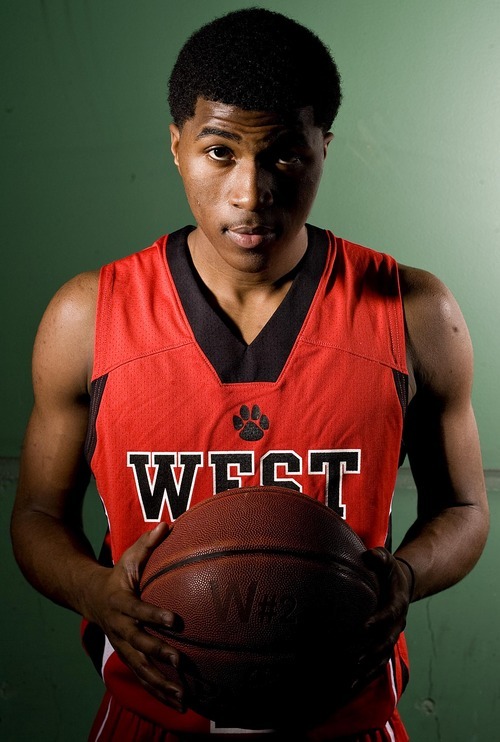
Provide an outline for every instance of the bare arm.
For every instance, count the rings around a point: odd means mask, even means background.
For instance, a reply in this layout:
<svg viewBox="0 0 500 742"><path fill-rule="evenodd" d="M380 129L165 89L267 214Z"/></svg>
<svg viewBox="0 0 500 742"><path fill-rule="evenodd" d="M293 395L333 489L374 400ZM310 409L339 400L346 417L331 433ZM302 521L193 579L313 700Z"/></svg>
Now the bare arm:
<svg viewBox="0 0 500 742"><path fill-rule="evenodd" d="M12 536L15 555L22 570L35 587L52 599L83 614L82 593L79 589L79 575L94 567L94 554L82 531L81 506L89 478L89 472L82 455L88 416L87 380L91 361L91 342L93 301L95 280L88 276L77 279L60 290L46 310L38 331L33 352L33 384L35 401L23 444L19 484L12 519ZM52 568L60 553L67 549L75 553L66 575L59 580L59 570ZM45 529L51 529L50 538L44 538ZM40 554L40 542L44 548Z"/></svg>
<svg viewBox="0 0 500 742"><path fill-rule="evenodd" d="M141 537L112 569L100 566L84 533L82 522L82 505L89 478L89 470L84 458L84 445L88 421L89 403L88 387L91 373L95 310L98 277L95 272L77 277L61 288L49 305L40 324L33 351L33 372L34 406L26 433L22 452L19 483L11 523L12 544L19 566L30 583L51 600L75 611L101 626L124 661L134 670L145 687L170 705L179 708L180 687L166 682L147 657L152 656L176 662L178 653L142 630L137 621L170 626L174 618L172 614L138 600L136 593L140 570L155 545L166 535L168 528L163 524Z"/></svg>
<svg viewBox="0 0 500 742"><path fill-rule="evenodd" d="M405 626L409 603L443 590L458 582L474 567L484 548L489 526L489 516L478 433L471 403L473 356L470 338L463 316L451 292L435 277L423 271L402 267L400 276L406 316L410 398L405 424L404 439L418 496L417 517L393 556L382 547L366 552L367 562L378 572L383 586L384 603L368 624L366 656L361 664L369 681L384 666L399 635Z"/></svg>
<svg viewBox="0 0 500 742"><path fill-rule="evenodd" d="M473 353L470 338L463 316L451 292L435 277L425 272L406 268L401 271L407 325L411 396L404 433L409 460L418 495L418 518L409 530L397 552L412 565L415 573L415 600L447 588L460 580L474 567L484 548L489 526L488 507L477 427L471 401L473 374Z"/></svg>

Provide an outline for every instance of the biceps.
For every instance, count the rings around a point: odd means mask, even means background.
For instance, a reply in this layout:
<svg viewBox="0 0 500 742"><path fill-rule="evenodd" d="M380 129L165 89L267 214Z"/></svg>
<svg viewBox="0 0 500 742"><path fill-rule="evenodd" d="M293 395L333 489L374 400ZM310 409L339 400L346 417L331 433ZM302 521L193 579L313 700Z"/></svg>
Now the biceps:
<svg viewBox="0 0 500 742"><path fill-rule="evenodd" d="M406 425L405 438L410 464L419 496L419 516L426 518L440 512L443 508L464 505L478 504L484 498L484 481L479 438L475 417L469 398L438 403L417 394L409 407Z"/></svg>
<svg viewBox="0 0 500 742"><path fill-rule="evenodd" d="M82 499L89 480L89 470L84 458L84 447L88 416L87 405L75 403L63 409L42 410L35 405L26 432L21 459L19 483L16 504L17 509L41 511L58 518L79 517Z"/></svg>

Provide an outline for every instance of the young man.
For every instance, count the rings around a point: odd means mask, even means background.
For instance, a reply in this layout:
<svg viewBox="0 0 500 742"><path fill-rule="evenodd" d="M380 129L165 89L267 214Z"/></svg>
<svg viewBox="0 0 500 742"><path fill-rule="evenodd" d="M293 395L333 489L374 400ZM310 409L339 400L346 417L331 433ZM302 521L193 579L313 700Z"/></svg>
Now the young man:
<svg viewBox="0 0 500 742"><path fill-rule="evenodd" d="M177 666L182 660L174 649L145 632L143 624L172 625L176 616L137 599L138 578L149 554L167 534L169 525L187 508L221 490L244 485L277 484L298 489L341 513L367 544L367 560L378 575L385 600L367 627L366 651L359 664L361 681L344 707L332 709L330 718L296 737L305 740L407 740L396 706L408 674L403 630L409 603L451 586L469 572L481 554L488 530L488 513L477 430L471 405L472 349L464 319L452 295L437 278L306 223L320 180L341 95L339 75L327 49L310 31L283 16L263 9L248 9L216 19L191 37L181 51L170 80L172 150L196 223L158 240L152 247L70 281L55 295L41 322L34 349L35 404L26 435L12 529L15 554L25 575L42 594L84 616L86 646L97 656L108 690L89 738L103 740L181 740L201 737L291 739L290 732L229 731L185 708L183 683L166 681L154 664L155 657ZM394 555L389 552L390 510L398 466L407 453L418 491L418 516ZM80 508L92 470L111 527L105 544L111 561L96 561L82 528Z"/></svg>

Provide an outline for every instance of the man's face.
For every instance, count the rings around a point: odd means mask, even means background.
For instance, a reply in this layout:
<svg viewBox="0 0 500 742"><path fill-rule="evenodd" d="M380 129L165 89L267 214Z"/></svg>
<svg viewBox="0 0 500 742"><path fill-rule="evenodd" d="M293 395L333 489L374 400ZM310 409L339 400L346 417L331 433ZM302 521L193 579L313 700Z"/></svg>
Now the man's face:
<svg viewBox="0 0 500 742"><path fill-rule="evenodd" d="M312 108L304 108L285 121L274 113L245 111L236 107L199 98L194 115L181 129L174 125L170 126L174 159L183 180L188 201L202 236L227 264L244 269L246 264L261 264L273 260L273 255L282 255L301 232L311 208L318 188L328 145L332 137L313 124Z"/></svg>

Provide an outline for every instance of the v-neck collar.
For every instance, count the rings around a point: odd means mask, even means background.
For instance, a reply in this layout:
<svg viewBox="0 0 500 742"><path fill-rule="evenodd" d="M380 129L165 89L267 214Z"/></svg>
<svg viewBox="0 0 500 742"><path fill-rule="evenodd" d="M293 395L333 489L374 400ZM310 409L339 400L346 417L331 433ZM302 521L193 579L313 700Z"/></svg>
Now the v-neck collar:
<svg viewBox="0 0 500 742"><path fill-rule="evenodd" d="M328 238L325 231L308 224L308 247L298 266L294 280L284 299L255 339L248 345L234 333L230 326L208 301L204 293L204 287L193 265L187 242L188 235L195 228L190 225L170 234L167 243L166 256L170 270L185 313L197 342L223 383L237 383L257 381L273 382L277 380L288 358L306 317L324 268L328 245Z"/></svg>

